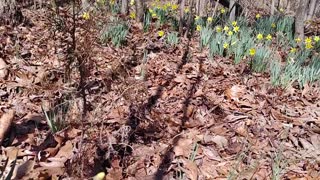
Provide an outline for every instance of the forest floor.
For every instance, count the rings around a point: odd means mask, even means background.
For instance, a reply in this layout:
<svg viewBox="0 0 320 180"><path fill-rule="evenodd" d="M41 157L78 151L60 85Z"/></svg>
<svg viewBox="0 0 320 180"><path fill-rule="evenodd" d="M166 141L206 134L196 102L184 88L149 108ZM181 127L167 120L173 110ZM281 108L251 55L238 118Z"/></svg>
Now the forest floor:
<svg viewBox="0 0 320 180"><path fill-rule="evenodd" d="M306 86L301 90L295 88L281 89L272 86L268 74L249 72L246 61L234 66L232 58L208 57L207 49L200 50L198 37L182 38L176 47L168 46L163 39L158 37L156 31L143 32L139 25L132 24L126 45L118 49L110 45L104 46L97 42L90 43L89 55L90 62L86 64L88 72L85 84L87 106L83 108L83 99L78 87L79 78L77 68L73 68L71 80L65 81L66 55L66 46L71 38L58 33L53 36L48 27L48 18L44 10L24 10L24 15L33 23L20 25L15 27L0 26L0 58L6 61L9 70L7 78L0 80L1 109L4 115L10 109L15 111L11 128L3 142L0 152L0 168L7 174L12 168L15 179L42 179L68 177L75 179L91 178L101 171L106 173L105 179L230 179L320 179L320 90L314 86ZM42 109L60 105L66 102L70 105L66 112L58 108L55 113L66 122L59 132L52 133ZM78 31L79 44L85 40ZM83 109L87 110L86 117L82 117ZM5 162L9 163L3 170Z"/></svg>

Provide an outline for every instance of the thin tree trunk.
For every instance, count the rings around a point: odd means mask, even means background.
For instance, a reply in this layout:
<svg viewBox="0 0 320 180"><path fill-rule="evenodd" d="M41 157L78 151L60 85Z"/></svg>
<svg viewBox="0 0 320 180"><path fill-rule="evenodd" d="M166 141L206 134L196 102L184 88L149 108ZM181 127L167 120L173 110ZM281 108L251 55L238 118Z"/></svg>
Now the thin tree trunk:
<svg viewBox="0 0 320 180"><path fill-rule="evenodd" d="M318 3L319 3L318 0L311 0L309 5L309 9L307 17L307 20L311 20L314 15L317 2Z"/></svg>
<svg viewBox="0 0 320 180"><path fill-rule="evenodd" d="M180 13L179 28L179 32L182 36L183 32L184 16L185 2L186 4L185 0L181 0L180 7Z"/></svg>
<svg viewBox="0 0 320 180"><path fill-rule="evenodd" d="M272 0L271 7L271 14L273 17L275 10L275 0Z"/></svg>
<svg viewBox="0 0 320 180"><path fill-rule="evenodd" d="M229 9L231 10L229 18L230 21L235 21L235 15L236 9L235 4L235 0L230 0Z"/></svg>
<svg viewBox="0 0 320 180"><path fill-rule="evenodd" d="M122 0L121 3L121 14L126 15L127 15L129 10L128 5L128 0Z"/></svg>
<svg viewBox="0 0 320 180"><path fill-rule="evenodd" d="M212 16L213 18L216 14L217 9L219 2L219 0L217 0L216 4L215 5L214 10Z"/></svg>
<svg viewBox="0 0 320 180"><path fill-rule="evenodd" d="M144 12L144 0L136 0L136 7L135 5L136 9L136 13L137 21L139 22L143 22Z"/></svg>
<svg viewBox="0 0 320 180"><path fill-rule="evenodd" d="M206 16L206 10L207 0L199 0L199 16L202 17Z"/></svg>
<svg viewBox="0 0 320 180"><path fill-rule="evenodd" d="M299 3L299 4L295 17L295 36L301 39L304 39L304 23L306 11L306 6L307 8L308 2L310 0L300 0Z"/></svg>

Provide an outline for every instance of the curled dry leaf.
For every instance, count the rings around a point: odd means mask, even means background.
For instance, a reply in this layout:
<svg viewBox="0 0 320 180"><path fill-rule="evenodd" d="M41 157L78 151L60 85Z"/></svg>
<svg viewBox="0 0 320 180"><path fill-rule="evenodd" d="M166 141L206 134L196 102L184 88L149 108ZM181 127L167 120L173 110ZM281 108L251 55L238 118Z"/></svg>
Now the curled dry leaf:
<svg viewBox="0 0 320 180"><path fill-rule="evenodd" d="M2 116L0 120L0 144L2 144L3 139L4 141L5 135L9 129L12 123L15 113L15 111L13 110L11 110L9 111Z"/></svg>
<svg viewBox="0 0 320 180"><path fill-rule="evenodd" d="M0 59L0 79L4 79L6 77L8 73L7 66L6 62L1 58Z"/></svg>
<svg viewBox="0 0 320 180"><path fill-rule="evenodd" d="M188 156L190 153L192 146L192 142L193 142L191 138L186 138L188 139L179 139L178 143L177 144L174 148L173 150L176 156L181 156L188 157Z"/></svg>
<svg viewBox="0 0 320 180"><path fill-rule="evenodd" d="M13 177L15 177L12 179L20 179L29 173L34 167L35 161L33 160L28 160L22 163L22 164L17 166L14 171Z"/></svg>
<svg viewBox="0 0 320 180"><path fill-rule="evenodd" d="M239 98L245 94L245 87L243 86L237 85L235 85L225 91L225 94L228 99L231 100L239 101Z"/></svg>

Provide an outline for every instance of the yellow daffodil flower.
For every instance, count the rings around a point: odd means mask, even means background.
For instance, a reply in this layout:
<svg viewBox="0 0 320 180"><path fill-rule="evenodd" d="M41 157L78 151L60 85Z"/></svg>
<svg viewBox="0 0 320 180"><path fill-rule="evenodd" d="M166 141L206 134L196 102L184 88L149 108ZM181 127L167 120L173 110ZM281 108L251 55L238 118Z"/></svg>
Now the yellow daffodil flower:
<svg viewBox="0 0 320 180"><path fill-rule="evenodd" d="M232 24L232 26L236 27L237 25L237 21L233 21Z"/></svg>
<svg viewBox="0 0 320 180"><path fill-rule="evenodd" d="M266 40L270 41L271 39L272 41L272 36L273 35L269 34L266 36Z"/></svg>
<svg viewBox="0 0 320 180"><path fill-rule="evenodd" d="M201 26L199 25L197 25L196 28L197 31L201 31Z"/></svg>
<svg viewBox="0 0 320 180"><path fill-rule="evenodd" d="M110 0L110 4L113 5L115 4L115 0Z"/></svg>
<svg viewBox="0 0 320 180"><path fill-rule="evenodd" d="M274 23L272 23L271 26L272 28L276 28L276 24Z"/></svg>
<svg viewBox="0 0 320 180"><path fill-rule="evenodd" d="M240 30L239 26L234 26L233 30L235 33L239 32L239 28Z"/></svg>
<svg viewBox="0 0 320 180"><path fill-rule="evenodd" d="M91 179L96 180L101 180L105 179L105 172L101 172L97 174Z"/></svg>
<svg viewBox="0 0 320 180"><path fill-rule="evenodd" d="M130 4L132 7L135 3L135 0L130 0Z"/></svg>
<svg viewBox="0 0 320 180"><path fill-rule="evenodd" d="M148 10L150 14L154 13L153 9L150 9Z"/></svg>
<svg viewBox="0 0 320 180"><path fill-rule="evenodd" d="M173 10L177 10L178 9L178 5L176 4L172 4L171 9Z"/></svg>
<svg viewBox="0 0 320 180"><path fill-rule="evenodd" d="M190 11L190 9L189 8L185 8L184 11L185 13L189 13Z"/></svg>
<svg viewBox="0 0 320 180"><path fill-rule="evenodd" d="M256 54L256 50L254 48L250 48L252 49L249 49L249 54L250 56L254 56Z"/></svg>
<svg viewBox="0 0 320 180"><path fill-rule="evenodd" d="M222 27L221 26L217 26L216 28L216 32L222 32Z"/></svg>
<svg viewBox="0 0 320 180"><path fill-rule="evenodd" d="M311 44L312 42L312 38L311 37L307 37L305 40L306 45L307 44Z"/></svg>
<svg viewBox="0 0 320 180"><path fill-rule="evenodd" d="M223 8L220 9L221 14L223 14L227 11Z"/></svg>
<svg viewBox="0 0 320 180"><path fill-rule="evenodd" d="M257 36L258 41L259 40L262 40L263 38L263 36L260 32Z"/></svg>
<svg viewBox="0 0 320 180"><path fill-rule="evenodd" d="M285 9L281 8L278 10L282 13L285 11L283 10Z"/></svg>
<svg viewBox="0 0 320 180"><path fill-rule="evenodd" d="M82 18L86 20L90 19L90 17L89 12L84 12L82 16Z"/></svg>
<svg viewBox="0 0 320 180"><path fill-rule="evenodd" d="M229 44L228 43L224 43L223 46L224 49L228 49L229 48Z"/></svg>
<svg viewBox="0 0 320 180"><path fill-rule="evenodd" d="M208 17L207 22L210 23L214 20L213 19L212 17Z"/></svg>
<svg viewBox="0 0 320 180"><path fill-rule="evenodd" d="M256 13L256 19L262 18L260 17L262 16L258 13L257 15Z"/></svg>
<svg viewBox="0 0 320 180"><path fill-rule="evenodd" d="M229 31L229 27L227 26L225 26L223 30L227 32Z"/></svg>
<svg viewBox="0 0 320 180"><path fill-rule="evenodd" d="M298 50L297 49L293 47L290 49L290 53L294 53Z"/></svg>
<svg viewBox="0 0 320 180"><path fill-rule="evenodd" d="M231 32L230 30L228 33L228 36L232 36L233 34L232 30Z"/></svg>
<svg viewBox="0 0 320 180"><path fill-rule="evenodd" d="M314 36L314 41L316 42L320 41L320 37L318 36Z"/></svg>
<svg viewBox="0 0 320 180"><path fill-rule="evenodd" d="M195 17L195 21L198 21L200 18L201 17L196 15Z"/></svg>
<svg viewBox="0 0 320 180"><path fill-rule="evenodd" d="M297 38L295 39L296 43L297 43L301 42L301 39L299 38Z"/></svg>
<svg viewBox="0 0 320 180"><path fill-rule="evenodd" d="M158 31L158 35L159 37L163 37L165 33L162 29L161 31Z"/></svg>
<svg viewBox="0 0 320 180"><path fill-rule="evenodd" d="M157 16L157 14L155 13L153 13L151 14L152 18L156 18Z"/></svg>
<svg viewBox="0 0 320 180"><path fill-rule="evenodd" d="M310 43L306 43L306 46L305 44L306 49L312 49L313 47L314 46Z"/></svg>
<svg viewBox="0 0 320 180"><path fill-rule="evenodd" d="M135 19L136 17L136 16L135 12L131 12L129 16L130 16L131 19Z"/></svg>

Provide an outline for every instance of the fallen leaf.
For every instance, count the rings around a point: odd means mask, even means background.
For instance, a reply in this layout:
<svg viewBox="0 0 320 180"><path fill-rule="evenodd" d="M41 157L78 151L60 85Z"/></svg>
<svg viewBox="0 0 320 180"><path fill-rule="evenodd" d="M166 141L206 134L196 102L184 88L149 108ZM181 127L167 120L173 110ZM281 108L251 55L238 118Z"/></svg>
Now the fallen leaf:
<svg viewBox="0 0 320 180"><path fill-rule="evenodd" d="M192 180L197 180L198 178L198 169L196 164L194 164L196 163L187 159L182 159L184 170L184 171L188 177Z"/></svg>
<svg viewBox="0 0 320 180"><path fill-rule="evenodd" d="M218 135L214 136L210 135L206 135L205 137L204 135L204 143L210 144L212 143L216 144L216 146L220 149L224 149L222 148L227 147L228 143L228 140L223 136Z"/></svg>
<svg viewBox="0 0 320 180"><path fill-rule="evenodd" d="M13 110L11 110L9 111L2 116L0 120L0 144L1 146L3 139L4 141L4 138L12 123L15 113L15 111Z"/></svg>
<svg viewBox="0 0 320 180"><path fill-rule="evenodd" d="M190 153L190 151L192 147L192 142L193 142L191 138L186 138L188 139L179 139L178 143L177 144L173 149L173 153L174 152L176 156L181 156L188 157Z"/></svg>
<svg viewBox="0 0 320 180"><path fill-rule="evenodd" d="M4 79L6 77L8 73L7 66L6 62L1 58L0 59L0 79Z"/></svg>
<svg viewBox="0 0 320 180"><path fill-rule="evenodd" d="M24 162L20 165L16 166L15 170L13 174L14 179L20 179L30 172L34 167L35 161L33 160L28 160Z"/></svg>
<svg viewBox="0 0 320 180"><path fill-rule="evenodd" d="M243 86L237 85L235 85L225 91L225 93L226 97L230 100L234 100L238 102L240 97L244 95L245 93L245 87Z"/></svg>

